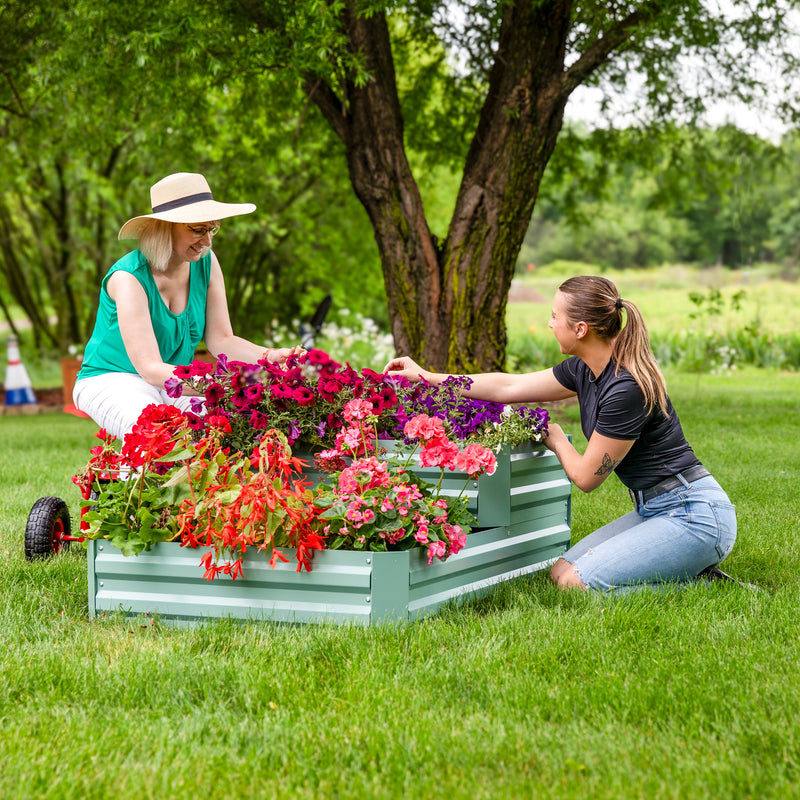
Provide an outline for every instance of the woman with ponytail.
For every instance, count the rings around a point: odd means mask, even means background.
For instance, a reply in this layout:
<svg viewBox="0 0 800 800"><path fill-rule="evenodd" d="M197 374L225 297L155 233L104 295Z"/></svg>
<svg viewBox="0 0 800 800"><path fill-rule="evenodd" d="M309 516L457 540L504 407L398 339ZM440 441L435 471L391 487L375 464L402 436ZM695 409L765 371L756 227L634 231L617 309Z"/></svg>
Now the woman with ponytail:
<svg viewBox="0 0 800 800"><path fill-rule="evenodd" d="M664 379L651 351L646 326L636 305L621 298L615 285L605 277L583 276L566 280L555 293L549 325L567 359L550 369L526 374L486 373L471 376L470 397L506 403L552 402L578 396L582 427L588 443L583 455L575 449L559 425L551 423L545 444L555 453L569 478L585 493L594 490L614 471L630 493L635 509L588 535L559 558L551 569L551 577L559 587L621 592L645 586L727 576L715 567L731 552L736 536L736 511L723 490L690 448L668 396ZM385 371L416 381L440 382L449 376L424 370L408 357L392 359Z"/></svg>

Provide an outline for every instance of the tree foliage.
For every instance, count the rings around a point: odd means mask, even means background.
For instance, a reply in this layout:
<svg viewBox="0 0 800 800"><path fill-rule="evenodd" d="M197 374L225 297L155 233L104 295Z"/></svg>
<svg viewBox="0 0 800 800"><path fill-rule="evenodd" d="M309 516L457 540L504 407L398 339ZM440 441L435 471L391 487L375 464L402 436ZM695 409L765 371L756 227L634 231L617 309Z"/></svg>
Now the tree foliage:
<svg viewBox="0 0 800 800"><path fill-rule="evenodd" d="M256 214L227 225L216 244L228 284L233 322L240 333L259 338L275 316L286 321L305 315L348 274L350 299L365 295L377 267L367 221L354 199L345 194L334 206L330 198L346 179L333 137L318 118L308 119L301 90L271 73L240 75L233 60L204 46L186 48L185 41L200 41L193 27L199 15L180 15L192 21L163 24L161 12L146 3L130 2L122 12L115 4L77 4L55 10L48 27L36 17L34 26L23 13L4 21L28 44L25 57L9 65L4 107L0 112L0 167L8 178L0 189L0 268L6 293L31 321L36 345L64 351L69 344L85 342L91 329L100 281L111 263L131 246L115 240L124 219L149 210L149 186L168 172L204 171L220 199L251 200L259 206ZM325 225L334 208L346 215L344 221ZM331 275L326 265L338 259L343 272ZM13 327L14 321L6 301L1 308ZM320 226L334 233L320 242ZM336 292L338 301L348 303L348 294Z"/></svg>
<svg viewBox="0 0 800 800"><path fill-rule="evenodd" d="M242 3L242 12L254 23L256 50L276 56L273 64L291 70L343 143L353 189L369 215L378 242L396 345L429 365L446 369L502 368L505 354L504 311L515 261L529 223L542 179L560 133L566 104L576 87L590 81L623 90L633 75L644 76L646 118L680 115L690 121L697 118L709 98L723 93L751 101L762 86L751 59L740 56L769 48L782 58L786 69L794 67L793 52L785 47L785 4L760 2L754 14L749 3L733 1L728 14L699 2L578 3L549 0L493 3L420 1L399 7L394 3L347 1L328 3L311 26L291 27L292 20L320 7L310 1L293 4L291 13L284 3ZM419 136L426 155L461 160L461 181L447 233L441 238L432 233L412 166L406 118L419 130L419 120L447 135L449 119L462 131L447 138L449 146L437 146L435 133ZM424 100L419 90L418 69L401 78L397 56L410 39L451 57L429 59ZM687 89L684 71L693 67L693 85Z"/></svg>
<svg viewBox="0 0 800 800"><path fill-rule="evenodd" d="M574 137L582 141L581 178L573 171L559 179L551 179L542 194L520 255L523 263L546 263L557 258L620 268L654 266L665 263L722 264L736 269L759 261L790 257L791 247L775 236L775 226L794 202L789 184L800 169L792 136L778 145L730 126L704 130L673 125L647 137L646 147L640 130L617 131L612 144L607 131L602 140L573 130L560 141L553 159L558 161L561 148ZM594 174L602 167L602 182Z"/></svg>
<svg viewBox="0 0 800 800"><path fill-rule="evenodd" d="M355 288L368 282L366 237L358 234L352 196L363 206L376 242L396 346L430 366L452 370L497 369L505 366L505 299L547 168L549 180L581 167L583 142L572 135L574 149L559 147L565 108L577 86L593 84L618 97L641 82L639 117L646 125L670 118L692 125L713 96L734 96L753 103L765 84L753 55L762 52L789 75L797 63L787 38L794 0L730 0L724 10L704 2L575 2L571 0L416 0L402 4L381 0L232 0L200 5L171 0L157 6L134 0L124 4L78 2L55 8L52 18L19 16L8 41L32 41L4 69L2 133L13 145L4 156L20 177L15 189L0 196L14 235L0 250L21 253L51 282L84 294L108 265L112 224L139 210L153 177L182 168L205 169L222 193L251 198L270 214L242 223L241 236L231 240L229 284L237 305L250 318L266 294L290 311L325 281L308 251L297 262L315 219L339 217L354 233L341 232L351 268L338 270ZM445 167L460 175L446 222L433 222L426 191L432 174ZM59 341L87 328L84 317L69 322L74 299L55 300L60 329L46 332ZM31 316L47 303L19 278L7 277L10 289ZM353 194L342 192L334 162L346 168ZM8 277L15 272L6 255L1 266ZM786 95L786 110L797 108Z"/></svg>

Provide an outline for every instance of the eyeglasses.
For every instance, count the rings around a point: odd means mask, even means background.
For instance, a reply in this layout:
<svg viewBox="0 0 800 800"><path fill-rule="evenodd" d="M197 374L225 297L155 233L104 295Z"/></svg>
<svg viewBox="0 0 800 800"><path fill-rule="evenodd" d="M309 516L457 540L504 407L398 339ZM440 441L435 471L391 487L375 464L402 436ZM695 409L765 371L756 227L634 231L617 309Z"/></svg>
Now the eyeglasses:
<svg viewBox="0 0 800 800"><path fill-rule="evenodd" d="M208 233L212 238L220 231L220 225L197 226L186 224L187 229L198 239L204 238Z"/></svg>

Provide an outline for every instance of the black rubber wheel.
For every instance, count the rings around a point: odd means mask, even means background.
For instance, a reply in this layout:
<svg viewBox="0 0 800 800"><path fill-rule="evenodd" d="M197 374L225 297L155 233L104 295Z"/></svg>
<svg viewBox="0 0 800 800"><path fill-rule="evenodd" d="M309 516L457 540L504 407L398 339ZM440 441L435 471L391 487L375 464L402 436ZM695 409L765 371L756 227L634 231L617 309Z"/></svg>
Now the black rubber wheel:
<svg viewBox="0 0 800 800"><path fill-rule="evenodd" d="M70 535L71 525L70 517L67 505L63 499L56 497L42 497L34 503L28 517L25 534L25 557L29 560L47 557L57 554L68 548L70 543L62 537Z"/></svg>

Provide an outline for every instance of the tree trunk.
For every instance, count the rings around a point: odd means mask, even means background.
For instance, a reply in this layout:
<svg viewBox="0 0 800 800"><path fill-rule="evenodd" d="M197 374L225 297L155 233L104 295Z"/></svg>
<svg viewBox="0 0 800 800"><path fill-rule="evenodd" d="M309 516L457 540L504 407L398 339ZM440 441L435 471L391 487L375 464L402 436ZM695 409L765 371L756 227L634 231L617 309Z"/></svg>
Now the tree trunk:
<svg viewBox="0 0 800 800"><path fill-rule="evenodd" d="M518 254L531 218L542 177L559 135L568 94L564 84L564 45L569 27L571 3L557 1L542 3L517 3L506 7L498 44L498 53L490 77L489 91L466 161L465 168L443 254L445 287L442 318L446 320L451 334L431 342L424 360L450 370L481 371L504 370L506 351L506 304Z"/></svg>
<svg viewBox="0 0 800 800"><path fill-rule="evenodd" d="M344 24L353 50L363 54L372 77L362 88L347 83L346 96L340 98L326 85L312 78L307 81L307 92L344 143L351 182L357 196L369 215L379 250L395 345L398 351L420 355L426 353L428 337L438 338L442 330L440 315L442 278L441 255L434 243L424 212L419 190L406 157L403 138L403 122L397 90L387 21L383 13L360 18L348 8L344 16Z"/></svg>
<svg viewBox="0 0 800 800"><path fill-rule="evenodd" d="M345 144L351 182L372 223L379 250L397 352L417 357L425 367L451 372L504 370L506 350L505 311L515 265L534 207L542 177L555 146L569 94L616 49L624 45L639 25L661 12L659 0L643 3L627 17L610 23L567 69L564 63L573 7L572 0L520 0L505 5L488 92L466 161L463 177L446 240L438 244L427 225L420 193L405 155L403 125L386 18L381 12L359 17L348 2L341 21L352 51L361 54L372 79L360 86L343 78L341 96L322 81L309 76L305 89Z"/></svg>
<svg viewBox="0 0 800 800"><path fill-rule="evenodd" d="M569 4L556 2L533 10L525 2L507 8L498 49L509 58L498 58L491 76L489 93L469 155L447 240L438 245L427 224L420 195L404 151L402 115L396 87L388 27L384 14L363 17L347 12L343 22L353 49L364 54L372 80L362 87L348 85L346 98L337 97L328 87L309 79L306 89L345 144L351 182L372 223L379 250L397 352L412 354L431 368L452 371L496 370L504 368L506 344L505 323L506 302L517 256L531 216L540 180L558 136L567 95L562 88L564 37L569 21Z"/></svg>

